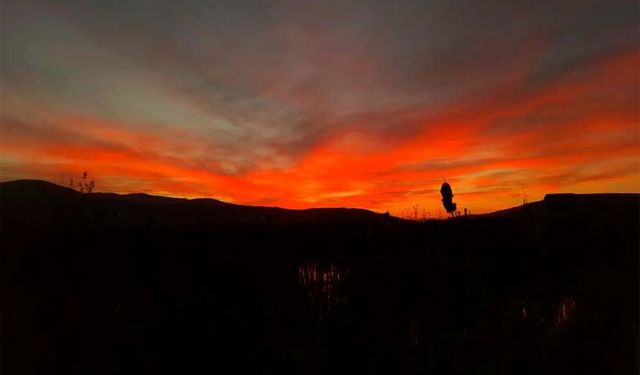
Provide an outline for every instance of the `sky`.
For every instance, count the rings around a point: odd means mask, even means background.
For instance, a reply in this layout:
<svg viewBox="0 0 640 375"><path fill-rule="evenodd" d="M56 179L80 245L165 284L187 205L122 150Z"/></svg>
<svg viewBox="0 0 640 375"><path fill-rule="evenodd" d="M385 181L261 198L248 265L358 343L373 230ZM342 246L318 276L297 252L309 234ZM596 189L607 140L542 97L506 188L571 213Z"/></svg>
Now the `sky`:
<svg viewBox="0 0 640 375"><path fill-rule="evenodd" d="M35 178L66 185L86 170L96 182L96 191L134 192L185 197L209 197L241 204L290 207L360 207L404 216L414 206L431 218L442 214L439 189L444 178L451 183L458 206L479 214L521 204L525 193L530 202L555 192L640 192L640 12L637 0L623 1L387 1L195 1L65 1L2 0L0 10L0 180Z"/></svg>

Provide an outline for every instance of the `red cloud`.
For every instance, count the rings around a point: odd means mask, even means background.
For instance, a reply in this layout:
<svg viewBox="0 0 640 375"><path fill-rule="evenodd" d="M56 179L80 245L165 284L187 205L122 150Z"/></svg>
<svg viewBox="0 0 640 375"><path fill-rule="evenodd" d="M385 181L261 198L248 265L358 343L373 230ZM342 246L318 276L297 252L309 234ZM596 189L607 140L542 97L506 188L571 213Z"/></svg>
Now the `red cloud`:
<svg viewBox="0 0 640 375"><path fill-rule="evenodd" d="M177 133L169 128L159 131L149 127L135 127L92 119L67 116L53 119L45 126L34 125L29 129L5 119L2 124L4 131L0 140L3 180L30 177L65 183L64 179L87 170L98 179L98 191L142 192L183 196L209 196L246 204L276 205L288 207L349 206L397 212L418 203L435 216L439 207L438 187L443 176L452 181L459 207L470 207L474 213L499 209L521 203L523 185L531 201L553 191L640 191L639 159L640 151L638 76L638 51L633 51L579 69L533 91L524 87L524 75L516 73L508 90L484 93L482 99L460 102L428 115L426 110L417 109L396 122L412 126L411 136L390 137L384 132L366 132L368 121L377 122L375 115L363 116L355 123L330 134L314 145L289 168L263 166L234 175L224 173L224 155L209 156L199 151L209 147L196 134Z"/></svg>

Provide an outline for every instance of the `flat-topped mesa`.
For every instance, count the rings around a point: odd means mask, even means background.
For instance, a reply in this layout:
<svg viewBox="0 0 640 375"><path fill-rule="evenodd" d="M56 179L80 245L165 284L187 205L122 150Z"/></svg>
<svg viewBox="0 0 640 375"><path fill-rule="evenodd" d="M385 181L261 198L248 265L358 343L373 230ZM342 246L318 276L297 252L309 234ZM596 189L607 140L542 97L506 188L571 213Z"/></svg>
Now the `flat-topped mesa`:
<svg viewBox="0 0 640 375"><path fill-rule="evenodd" d="M547 194L544 196L544 200L547 201L554 200L558 200L570 198L574 197L577 194L571 193L554 193L552 194Z"/></svg>
<svg viewBox="0 0 640 375"><path fill-rule="evenodd" d="M565 201L594 201L617 200L631 200L640 198L640 194L636 193L566 193L553 193L551 194L546 194L544 197L544 201L550 202Z"/></svg>

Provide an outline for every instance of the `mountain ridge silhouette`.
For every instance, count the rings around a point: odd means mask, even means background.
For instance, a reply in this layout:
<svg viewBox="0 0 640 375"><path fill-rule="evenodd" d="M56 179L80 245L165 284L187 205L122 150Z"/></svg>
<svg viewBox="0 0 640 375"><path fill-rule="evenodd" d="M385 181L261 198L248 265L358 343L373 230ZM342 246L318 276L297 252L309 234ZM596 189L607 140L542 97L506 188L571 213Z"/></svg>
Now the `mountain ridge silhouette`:
<svg viewBox="0 0 640 375"><path fill-rule="evenodd" d="M92 202L124 204L138 207L148 205L148 208L172 206L195 209L200 214L207 213L200 211L209 209L209 213L212 218L223 219L275 222L282 221L288 222L331 221L373 221L388 220L390 216L365 209L342 207L294 209L278 207L245 205L226 202L212 198L185 198L162 196L140 193L123 194L102 192L84 194L73 189L42 180L23 179L4 182L0 183L0 194L4 208L11 205L10 200L29 201L34 204L47 200L50 205L52 200L62 203L66 200L71 204L81 199ZM586 194L564 193L545 194L545 199L488 213L473 215L466 218L512 218L528 214L548 216L552 210L554 215L564 216L606 210L615 211L623 210L627 207L632 210L634 205L640 205L640 193L592 193ZM400 218L391 217L396 221Z"/></svg>
<svg viewBox="0 0 640 375"><path fill-rule="evenodd" d="M114 209L119 211L122 217L122 210L154 211L169 214L168 209L176 216L192 215L196 218L218 221L284 222L363 221L376 221L387 220L389 216L364 209L343 207L295 209L277 207L242 205L222 201L210 198L197 198L191 199L151 195L143 193L121 194L96 192L87 194L43 180L14 180L0 183L0 200L4 211L23 208L32 213L39 206L57 207L61 205L76 209L91 207L100 211Z"/></svg>

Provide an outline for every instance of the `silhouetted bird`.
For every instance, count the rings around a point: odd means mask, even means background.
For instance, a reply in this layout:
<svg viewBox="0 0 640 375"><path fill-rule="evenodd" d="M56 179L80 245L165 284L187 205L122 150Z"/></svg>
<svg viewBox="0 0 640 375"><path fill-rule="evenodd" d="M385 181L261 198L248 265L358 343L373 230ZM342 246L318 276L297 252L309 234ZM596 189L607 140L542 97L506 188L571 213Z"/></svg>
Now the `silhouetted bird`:
<svg viewBox="0 0 640 375"><path fill-rule="evenodd" d="M452 200L454 195L452 192L451 186L445 181L442 185L440 191L441 192L443 205L447 212L453 215L457 209L457 205Z"/></svg>

